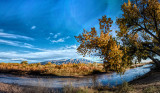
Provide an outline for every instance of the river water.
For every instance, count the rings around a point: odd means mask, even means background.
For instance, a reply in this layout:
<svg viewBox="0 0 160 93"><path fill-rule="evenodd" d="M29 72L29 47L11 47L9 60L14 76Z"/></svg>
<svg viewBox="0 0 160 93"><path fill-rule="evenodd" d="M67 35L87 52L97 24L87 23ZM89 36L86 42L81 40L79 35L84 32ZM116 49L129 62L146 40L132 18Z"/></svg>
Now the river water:
<svg viewBox="0 0 160 93"><path fill-rule="evenodd" d="M128 82L132 80L137 78L137 77L141 76L150 71L151 66L153 65L149 64L146 64L148 65L144 65L144 66L131 69L128 70L122 75L116 73L106 74L97 75L89 76L78 78L59 78L55 77L51 78L35 78L21 77L17 77L17 76L1 74L0 77L0 82L5 83L9 83L21 85L38 86L46 87L61 88L67 85L71 86L71 85L75 87L86 86L95 86L99 85L106 86L106 85L111 87L114 86L121 84L125 81Z"/></svg>

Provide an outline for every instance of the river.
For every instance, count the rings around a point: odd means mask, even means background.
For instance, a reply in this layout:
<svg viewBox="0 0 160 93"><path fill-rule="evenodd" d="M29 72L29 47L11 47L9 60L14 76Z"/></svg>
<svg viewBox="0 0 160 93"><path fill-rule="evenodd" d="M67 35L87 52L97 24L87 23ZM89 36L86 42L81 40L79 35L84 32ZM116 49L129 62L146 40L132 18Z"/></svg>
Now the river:
<svg viewBox="0 0 160 93"><path fill-rule="evenodd" d="M5 83L13 84L24 85L35 86L50 87L57 88L61 88L67 85L71 86L71 85L75 87L86 86L96 86L100 85L105 86L107 85L111 87L114 86L121 84L125 81L127 82L131 81L136 78L145 74L150 71L151 66L153 66L150 64L148 64L143 66L127 70L123 75L121 75L116 73L106 74L102 74L98 75L88 76L77 78L59 78L55 77L51 78L33 78L23 77L19 77L12 75L10 75L0 74L0 82Z"/></svg>

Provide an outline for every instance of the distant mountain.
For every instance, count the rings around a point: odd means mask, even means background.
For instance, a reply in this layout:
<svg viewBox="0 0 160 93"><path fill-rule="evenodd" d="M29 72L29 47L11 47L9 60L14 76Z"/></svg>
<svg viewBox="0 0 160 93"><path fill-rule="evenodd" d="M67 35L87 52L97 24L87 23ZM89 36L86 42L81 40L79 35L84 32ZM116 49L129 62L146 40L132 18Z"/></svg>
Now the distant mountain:
<svg viewBox="0 0 160 93"><path fill-rule="evenodd" d="M65 64L70 63L68 62L73 63L81 63L79 62L87 64L88 63L93 63L93 61L85 59L63 59L61 60L53 60L42 62L40 63L43 65L47 64L49 62L59 65L64 63Z"/></svg>

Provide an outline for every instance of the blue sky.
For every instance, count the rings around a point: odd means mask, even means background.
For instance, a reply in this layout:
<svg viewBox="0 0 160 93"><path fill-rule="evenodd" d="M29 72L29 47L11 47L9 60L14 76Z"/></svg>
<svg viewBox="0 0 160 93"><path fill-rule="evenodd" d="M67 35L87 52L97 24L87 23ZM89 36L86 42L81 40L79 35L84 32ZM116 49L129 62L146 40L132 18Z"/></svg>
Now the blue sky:
<svg viewBox="0 0 160 93"><path fill-rule="evenodd" d="M89 31L91 27L99 28L99 24L98 19L100 19L103 15L107 15L107 17L111 17L115 21L117 17L121 16L121 4L129 0L15 0L0 0L0 62L20 62L23 60L27 60L30 62L39 62L57 59L82 58L82 56L76 53L76 49L80 43L77 43L74 37L78 35L83 32L83 28ZM95 61L98 58L94 57L88 57L88 56L84 58ZM116 31L117 27L114 23L112 29Z"/></svg>

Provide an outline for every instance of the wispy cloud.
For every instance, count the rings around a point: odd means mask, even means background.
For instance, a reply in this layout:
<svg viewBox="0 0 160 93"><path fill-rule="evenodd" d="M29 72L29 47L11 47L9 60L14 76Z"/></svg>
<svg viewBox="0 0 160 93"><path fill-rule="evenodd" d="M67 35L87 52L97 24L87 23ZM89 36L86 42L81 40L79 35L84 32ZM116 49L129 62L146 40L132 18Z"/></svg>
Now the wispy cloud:
<svg viewBox="0 0 160 93"><path fill-rule="evenodd" d="M49 33L49 37L45 39L49 40L53 39L56 39L59 35L60 37L61 33L53 34L54 33ZM56 41L54 40L56 43L57 39ZM61 43L61 40L60 41Z"/></svg>
<svg viewBox="0 0 160 93"><path fill-rule="evenodd" d="M0 39L0 43L3 44L5 44L13 46L19 46L19 42L18 41L14 41L4 40Z"/></svg>
<svg viewBox="0 0 160 93"><path fill-rule="evenodd" d="M65 40L70 38L70 36L66 36L68 37L57 39L59 40L51 40L52 44L53 43L65 42Z"/></svg>
<svg viewBox="0 0 160 93"><path fill-rule="evenodd" d="M53 33L48 33L51 35L53 35Z"/></svg>
<svg viewBox="0 0 160 93"><path fill-rule="evenodd" d="M57 40L53 40L50 42L55 43L64 42L64 38L61 38Z"/></svg>
<svg viewBox="0 0 160 93"><path fill-rule="evenodd" d="M32 26L31 28L32 30L36 29L36 26Z"/></svg>
<svg viewBox="0 0 160 93"><path fill-rule="evenodd" d="M71 36L67 36L66 39L69 39L70 37Z"/></svg>
<svg viewBox="0 0 160 93"><path fill-rule="evenodd" d="M95 61L98 59L93 57L87 57L89 56L84 57L81 55L77 54L77 50L76 50L78 46L74 45L70 45L72 46L67 46L55 49L46 50L38 52L27 52L23 53L25 52L22 53L13 51L8 52L10 51L6 52L7 51L3 52L0 52L1 56L0 54L0 59L2 59L1 62L3 61L6 62L20 62L26 60L30 62L40 62L54 60L65 59L69 59L84 58L90 60ZM97 62L99 62L98 60Z"/></svg>
<svg viewBox="0 0 160 93"><path fill-rule="evenodd" d="M42 51L40 52L34 52L24 53L12 52L14 51L10 52L0 52L1 55L0 55L0 59L3 59L4 61L8 60L9 61L17 61L19 62L21 60L27 60L31 62L39 62L53 60L63 59L76 58L82 58L82 56L78 55L76 52L76 48L72 46L67 46L69 47L64 48L66 47L55 49ZM71 47L73 48L68 48Z"/></svg>
<svg viewBox="0 0 160 93"><path fill-rule="evenodd" d="M46 49L37 48L32 45L28 43L25 43L17 41L6 40L0 39L0 43L3 44L14 46L19 47L32 49L44 51Z"/></svg>
<svg viewBox="0 0 160 93"><path fill-rule="evenodd" d="M58 33L54 35L53 38L56 38L60 35L62 34L60 33Z"/></svg>
<svg viewBox="0 0 160 93"><path fill-rule="evenodd" d="M20 39L31 40L35 40L33 38L25 36L13 34L5 33L2 31L0 31L0 37L8 38L15 39Z"/></svg>
<svg viewBox="0 0 160 93"><path fill-rule="evenodd" d="M14 58L9 60L14 61L23 61L28 59L20 58Z"/></svg>

